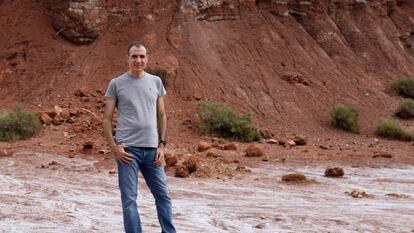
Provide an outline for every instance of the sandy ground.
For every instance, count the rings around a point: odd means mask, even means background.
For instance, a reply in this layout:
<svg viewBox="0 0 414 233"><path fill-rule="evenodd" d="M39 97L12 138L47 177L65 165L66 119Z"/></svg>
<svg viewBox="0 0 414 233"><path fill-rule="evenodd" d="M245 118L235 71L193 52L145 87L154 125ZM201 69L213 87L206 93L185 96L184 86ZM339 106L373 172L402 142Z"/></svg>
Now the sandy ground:
<svg viewBox="0 0 414 233"><path fill-rule="evenodd" d="M168 177L173 199L175 224L179 232L197 233L202 232L289 232L414 232L412 221L414 209L414 166L344 166L346 175L342 178L328 178L323 176L324 167L315 165L301 166L265 163L260 163L252 169L252 173L238 174L229 180L190 178L184 179ZM122 215L116 175L111 175L105 170L99 171L94 165L95 161L37 152L21 151L10 157L0 157L0 232L122 232ZM144 232L160 232L158 224L152 196L142 180L140 182L139 203ZM291 184L282 183L280 177L288 172L301 172L314 182ZM369 197L359 198L352 198L348 193L357 188L366 191ZM389 195L391 192L401 196Z"/></svg>

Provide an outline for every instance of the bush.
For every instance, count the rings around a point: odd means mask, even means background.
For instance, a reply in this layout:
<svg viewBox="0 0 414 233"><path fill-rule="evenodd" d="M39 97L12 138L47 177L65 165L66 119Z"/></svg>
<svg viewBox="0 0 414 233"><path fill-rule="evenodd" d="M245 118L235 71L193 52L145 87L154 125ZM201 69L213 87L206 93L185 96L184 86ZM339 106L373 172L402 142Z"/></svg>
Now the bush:
<svg viewBox="0 0 414 233"><path fill-rule="evenodd" d="M333 126L344 130L347 131L355 133L359 133L358 115L359 115L358 111L356 109L352 108L340 103L334 103L331 110L331 117Z"/></svg>
<svg viewBox="0 0 414 233"><path fill-rule="evenodd" d="M42 126L40 120L32 113L24 111L21 107L17 106L14 111L6 113L0 114L0 141L5 141L25 139L32 137Z"/></svg>
<svg viewBox="0 0 414 233"><path fill-rule="evenodd" d="M395 121L391 119L382 119L377 125L376 130L376 134L383 137L393 139L397 139L401 140L410 141L414 139L414 134L409 132L408 132L404 129Z"/></svg>
<svg viewBox="0 0 414 233"><path fill-rule="evenodd" d="M157 76L160 77L165 88L167 88L168 82L168 73L166 69L158 67L154 67L156 68L148 68L145 70L149 73Z"/></svg>
<svg viewBox="0 0 414 233"><path fill-rule="evenodd" d="M392 82L391 86L395 91L401 95L406 96L412 98L414 98L414 78L409 77L405 76L399 76Z"/></svg>
<svg viewBox="0 0 414 233"><path fill-rule="evenodd" d="M410 99L403 99L405 100L401 101L399 108L396 113L397 116L401 118L407 119L410 118L414 118L414 100Z"/></svg>
<svg viewBox="0 0 414 233"><path fill-rule="evenodd" d="M200 101L198 106L197 113L199 117L198 124L200 130L206 133L212 133L217 135L221 137L225 137L236 138L242 141L248 141L246 142L256 141L261 139L261 135L259 131L256 127L252 125L250 115L248 114L241 115L241 114L237 112L227 105L214 102L206 101Z"/></svg>

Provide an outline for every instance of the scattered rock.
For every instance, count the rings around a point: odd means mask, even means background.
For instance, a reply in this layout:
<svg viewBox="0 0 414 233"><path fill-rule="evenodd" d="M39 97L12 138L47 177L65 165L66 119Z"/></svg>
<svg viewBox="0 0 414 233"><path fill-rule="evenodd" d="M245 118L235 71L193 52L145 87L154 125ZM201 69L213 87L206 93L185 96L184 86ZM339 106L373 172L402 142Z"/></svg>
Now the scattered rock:
<svg viewBox="0 0 414 233"><path fill-rule="evenodd" d="M48 165L49 166L62 165L62 164L55 161L51 161Z"/></svg>
<svg viewBox="0 0 414 233"><path fill-rule="evenodd" d="M324 145L319 145L319 148L326 150L328 149L328 147Z"/></svg>
<svg viewBox="0 0 414 233"><path fill-rule="evenodd" d="M280 139L279 141L278 139L278 144L283 146L286 145L286 141L282 139Z"/></svg>
<svg viewBox="0 0 414 233"><path fill-rule="evenodd" d="M296 142L292 140L287 140L286 143L287 145L292 147L296 145Z"/></svg>
<svg viewBox="0 0 414 233"><path fill-rule="evenodd" d="M258 224L254 227L258 229L262 229L266 228L266 223L261 223L259 224Z"/></svg>
<svg viewBox="0 0 414 233"><path fill-rule="evenodd" d="M228 143L224 144L224 149L227 150L237 150L237 147L235 143L233 142Z"/></svg>
<svg viewBox="0 0 414 233"><path fill-rule="evenodd" d="M175 177L177 177L184 178L189 176L189 172L186 166L182 165L177 165L175 168Z"/></svg>
<svg viewBox="0 0 414 233"><path fill-rule="evenodd" d="M325 172L325 176L328 177L340 177L344 176L344 172L343 168L339 167L334 167L328 166L330 167L326 168Z"/></svg>
<svg viewBox="0 0 414 233"><path fill-rule="evenodd" d="M263 158L262 157L262 161L269 161L269 157L267 156Z"/></svg>
<svg viewBox="0 0 414 233"><path fill-rule="evenodd" d="M206 156L209 157L215 158L222 157L216 149L213 149L208 151Z"/></svg>
<svg viewBox="0 0 414 233"><path fill-rule="evenodd" d="M240 165L240 164L236 167L236 171L245 172L250 172L248 173L252 172L251 169L244 165Z"/></svg>
<svg viewBox="0 0 414 233"><path fill-rule="evenodd" d="M207 150L211 148L212 147L211 143L205 141L201 141L198 143L198 147L197 148L199 152L202 152Z"/></svg>
<svg viewBox="0 0 414 233"><path fill-rule="evenodd" d="M63 120L60 115L56 115L53 119L52 121L53 125L56 125L57 126L62 124Z"/></svg>
<svg viewBox="0 0 414 233"><path fill-rule="evenodd" d="M385 196L395 198L406 199L411 197L408 195L403 194L391 193L387 193L389 194L385 194Z"/></svg>
<svg viewBox="0 0 414 233"><path fill-rule="evenodd" d="M294 141L296 145L306 145L307 141L306 137L300 136L296 136L293 138L293 142Z"/></svg>
<svg viewBox="0 0 414 233"><path fill-rule="evenodd" d="M190 174L194 172L198 169L198 163L199 163L197 158L194 156L190 156L188 159L183 162L183 165L187 167L188 171Z"/></svg>
<svg viewBox="0 0 414 233"><path fill-rule="evenodd" d="M246 151L246 156L251 157L259 157L263 155L264 154L262 148L261 148L257 145L250 145L250 146L246 148L245 153Z"/></svg>
<svg viewBox="0 0 414 233"><path fill-rule="evenodd" d="M116 174L117 172L116 168L112 168L111 171L110 169L108 173L111 174Z"/></svg>
<svg viewBox="0 0 414 233"><path fill-rule="evenodd" d="M70 119L70 113L68 109L62 109L62 112L61 110L60 116L61 116L63 120L66 120Z"/></svg>
<svg viewBox="0 0 414 233"><path fill-rule="evenodd" d="M83 146L83 150L89 150L93 149L94 143L90 141L88 141L84 143Z"/></svg>
<svg viewBox="0 0 414 233"><path fill-rule="evenodd" d="M354 198L359 198L368 197L367 193L364 191L359 189L355 189L349 194Z"/></svg>
<svg viewBox="0 0 414 233"><path fill-rule="evenodd" d="M285 182L295 182L304 181L306 180L306 176L302 173L292 173L288 174L282 176L282 181Z"/></svg>
<svg viewBox="0 0 414 233"><path fill-rule="evenodd" d="M0 152L0 157L9 157L13 156L14 152L13 150L9 149L1 149Z"/></svg>
<svg viewBox="0 0 414 233"><path fill-rule="evenodd" d="M270 144L278 144L278 141L275 139L268 139L266 142Z"/></svg>
<svg viewBox="0 0 414 233"><path fill-rule="evenodd" d="M393 157L392 154L384 152L374 152L375 154L371 157L376 158L380 157L383 158L391 158Z"/></svg>
<svg viewBox="0 0 414 233"><path fill-rule="evenodd" d="M75 96L80 97L85 97L86 96L85 92L79 89L75 91L74 94Z"/></svg>
<svg viewBox="0 0 414 233"><path fill-rule="evenodd" d="M172 155L168 155L168 156L166 155L165 159L166 165L167 167L171 167L176 165L178 161L177 157Z"/></svg>
<svg viewBox="0 0 414 233"><path fill-rule="evenodd" d="M47 113L43 112L42 114L41 112L39 117L42 122L43 123L47 125L50 125L52 123L52 119Z"/></svg>
<svg viewBox="0 0 414 233"><path fill-rule="evenodd" d="M70 116L75 116L75 117L79 116L82 112L80 108L75 107L70 109L69 110Z"/></svg>
<svg viewBox="0 0 414 233"><path fill-rule="evenodd" d="M264 139L271 139L274 135L273 133L268 130L265 130L261 131L261 133Z"/></svg>

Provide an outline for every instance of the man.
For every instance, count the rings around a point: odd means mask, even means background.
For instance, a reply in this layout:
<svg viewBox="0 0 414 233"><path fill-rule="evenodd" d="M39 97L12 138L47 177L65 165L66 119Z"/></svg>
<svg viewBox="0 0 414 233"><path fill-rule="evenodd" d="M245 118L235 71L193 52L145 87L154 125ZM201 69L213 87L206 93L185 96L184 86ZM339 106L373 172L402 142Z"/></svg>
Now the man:
<svg viewBox="0 0 414 233"><path fill-rule="evenodd" d="M163 233L175 233L176 231L172 223L172 212L171 201L168 190L165 173L162 164L166 142L165 138L167 122L164 105L164 97L166 93L160 78L144 71L148 62L147 49L143 44L133 43L128 48L128 59L129 71L110 81L106 94L106 107L103 120L104 134L115 156L118 169L118 180L121 196L123 212L124 228L127 233L138 233L142 232L140 219L137 207L137 179L140 170L155 199L158 218ZM112 135L112 121L115 109L117 107L118 115L115 140Z"/></svg>

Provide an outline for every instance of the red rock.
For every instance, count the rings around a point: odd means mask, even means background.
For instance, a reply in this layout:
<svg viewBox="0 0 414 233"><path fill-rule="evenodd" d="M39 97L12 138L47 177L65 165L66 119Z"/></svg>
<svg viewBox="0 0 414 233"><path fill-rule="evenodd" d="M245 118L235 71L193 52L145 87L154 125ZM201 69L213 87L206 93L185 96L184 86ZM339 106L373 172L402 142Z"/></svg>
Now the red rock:
<svg viewBox="0 0 414 233"><path fill-rule="evenodd" d="M63 120L66 120L70 119L70 113L68 109L62 109L62 112L61 110L60 116L61 116Z"/></svg>
<svg viewBox="0 0 414 233"><path fill-rule="evenodd" d="M293 182L304 181L306 180L306 176L302 173L289 173L291 174L287 174L283 176L282 177L282 181L287 182Z"/></svg>
<svg viewBox="0 0 414 233"><path fill-rule="evenodd" d="M13 150L9 149L1 149L0 152L0 157L9 157L13 156L14 152Z"/></svg>
<svg viewBox="0 0 414 233"><path fill-rule="evenodd" d="M334 167L328 166L330 167L326 168L325 172L325 176L328 177L340 177L344 175L344 171L343 168L339 167Z"/></svg>
<svg viewBox="0 0 414 233"><path fill-rule="evenodd" d="M165 158L166 166L169 167L175 166L177 164L178 160L176 156L168 155L170 156L166 156Z"/></svg>
<svg viewBox="0 0 414 233"><path fill-rule="evenodd" d="M88 141L83 144L83 148L84 150L88 150L93 149L94 143L90 141Z"/></svg>
<svg viewBox="0 0 414 233"><path fill-rule="evenodd" d="M231 143L227 143L224 145L224 149L227 150L237 150L237 145L233 142L229 142Z"/></svg>
<svg viewBox="0 0 414 233"><path fill-rule="evenodd" d="M212 147L211 143L205 141L201 141L198 143L198 147L197 148L199 152L205 151L211 148Z"/></svg>
<svg viewBox="0 0 414 233"><path fill-rule="evenodd" d="M55 125L61 125L63 121L63 119L59 116L61 115L57 115L53 118L52 123Z"/></svg>
<svg viewBox="0 0 414 233"><path fill-rule="evenodd" d="M222 157L219 153L220 152L216 149L211 149L213 150L208 151L206 156L209 157L215 158Z"/></svg>
<svg viewBox="0 0 414 233"><path fill-rule="evenodd" d="M250 146L246 148L245 153L246 151L246 156L251 157L259 157L263 155L264 154L262 148L257 145L250 145Z"/></svg>
<svg viewBox="0 0 414 233"><path fill-rule="evenodd" d="M182 165L177 165L175 168L175 177L177 177L184 178L189 176L189 172L186 166Z"/></svg>
<svg viewBox="0 0 414 233"><path fill-rule="evenodd" d="M307 141L306 137L300 136L296 136L293 138L293 142L294 141L296 145L306 145Z"/></svg>
<svg viewBox="0 0 414 233"><path fill-rule="evenodd" d="M79 116L82 112L80 108L75 107L70 109L69 108L70 115L73 116Z"/></svg>
<svg viewBox="0 0 414 233"><path fill-rule="evenodd" d="M252 172L251 169L244 165L238 165L236 169L236 171L245 172Z"/></svg>
<svg viewBox="0 0 414 233"><path fill-rule="evenodd" d="M190 174L194 172L198 169L198 165L199 161L198 160L195 156L192 156L190 157L186 160L183 162L184 167L185 166L186 166Z"/></svg>
<svg viewBox="0 0 414 233"><path fill-rule="evenodd" d="M40 113L40 119L44 124L49 125L52 123L52 119L47 113L43 112L44 113Z"/></svg>
<svg viewBox="0 0 414 233"><path fill-rule="evenodd" d="M117 172L116 168L114 168L108 171L110 172L107 173L112 174L116 174Z"/></svg>

